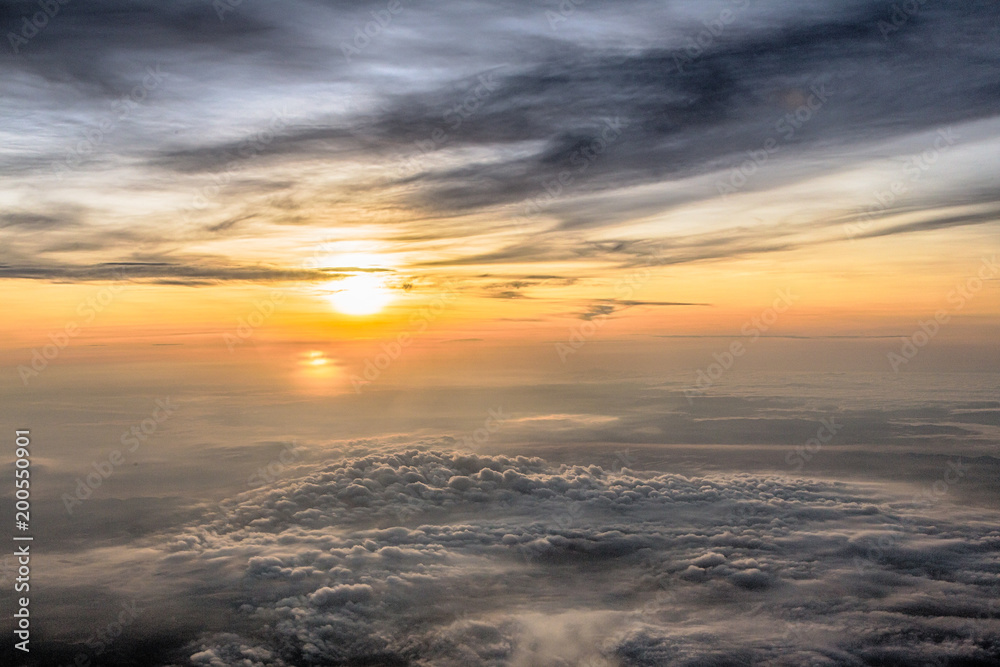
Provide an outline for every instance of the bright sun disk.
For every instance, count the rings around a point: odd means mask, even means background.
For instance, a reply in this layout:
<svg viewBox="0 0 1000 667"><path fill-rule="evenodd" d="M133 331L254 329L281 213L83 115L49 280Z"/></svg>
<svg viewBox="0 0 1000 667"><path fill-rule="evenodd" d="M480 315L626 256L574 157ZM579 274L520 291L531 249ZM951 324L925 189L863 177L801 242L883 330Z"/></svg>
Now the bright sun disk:
<svg viewBox="0 0 1000 667"><path fill-rule="evenodd" d="M330 284L334 291L328 297L334 308L341 313L354 316L369 315L380 312L392 299L391 291L385 287L377 276L366 274L358 274Z"/></svg>

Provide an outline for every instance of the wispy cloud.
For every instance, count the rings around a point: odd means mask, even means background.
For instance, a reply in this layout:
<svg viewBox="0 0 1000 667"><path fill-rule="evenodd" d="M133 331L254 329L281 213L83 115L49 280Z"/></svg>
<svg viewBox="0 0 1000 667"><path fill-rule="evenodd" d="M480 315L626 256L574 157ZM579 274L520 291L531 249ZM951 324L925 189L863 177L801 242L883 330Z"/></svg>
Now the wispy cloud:
<svg viewBox="0 0 1000 667"><path fill-rule="evenodd" d="M881 145L943 127L994 118L999 54L988 32L990 3L937 4L913 15L887 40L879 22L892 21L892 8L878 1L794 8L777 0L746 7L692 57L692 43L718 13L685 4L667 7L636 0L620 15L582 4L552 32L544 8L522 2L491 3L485 14L460 3L406 6L364 57L345 61L332 34L372 19L363 8L337 3L291 2L278 9L243 2L220 21L211 5L101 2L67 6L21 54L6 54L5 95L25 100L24 113L12 115L6 131L33 140L8 144L0 154L0 170L13 186L49 179L52 163L153 60L172 74L141 114L133 114L104 143L95 164L4 218L3 227L29 262L43 249L31 233L55 234L72 226L85 239L91 227L162 244L159 232L132 224L136 214L106 216L132 190L145 191L155 220L174 210L163 199L185 197L239 155L244 136L264 130L275 108L290 108L288 123L272 133L266 148L242 167L197 222L207 234L245 234L283 225L327 226L322 206L354 214L337 216L339 225L371 224L357 213L377 197L383 207L408 213L406 224L385 225L386 235L427 241L482 237L476 249L426 259L425 266L566 262L582 258L616 259L595 239L624 224L717 199L712 176L736 167L785 125L794 130L755 177L748 193L789 186L825 170L848 170L864 164ZM754 232L752 241L730 226L718 228L718 238L676 248L664 263L682 263L787 250L824 241L800 222ZM992 213L944 214L947 205L969 204L959 176L956 189L926 194L920 204L928 219L894 223L859 234L858 239L996 222ZM546 189L565 170L575 179L518 238L498 234L511 226L517 203ZM623 136L593 161L586 157L608 122L624 124ZM794 121L803 100L815 89L827 91L823 108L805 124ZM485 72L491 88L455 128L455 112L482 83ZM15 31L28 5L9 3L3 23ZM353 171L332 185L308 164ZM78 193L97 182L107 193L101 208ZM421 157L410 174L386 167L418 151ZM417 147L444 126L449 136L425 151ZM113 176L127 166L136 182L118 184ZM71 256L72 246L53 236L48 244ZM104 261L127 259L124 240ZM980 204L996 204L995 188L978 194ZM77 211L70 217L52 216L53 204ZM295 264L277 252L273 264ZM256 103L242 104L252 89Z"/></svg>

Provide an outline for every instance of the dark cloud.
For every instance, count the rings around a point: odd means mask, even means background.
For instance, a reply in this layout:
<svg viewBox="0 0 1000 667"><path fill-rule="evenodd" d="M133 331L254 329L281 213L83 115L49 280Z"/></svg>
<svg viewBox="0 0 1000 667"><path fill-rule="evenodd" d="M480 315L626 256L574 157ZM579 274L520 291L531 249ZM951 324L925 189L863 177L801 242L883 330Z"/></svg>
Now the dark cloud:
<svg viewBox="0 0 1000 667"><path fill-rule="evenodd" d="M814 23L751 31L738 24L693 59L681 48L650 49L639 53L595 53L566 44L557 57L521 71L492 73L496 83L477 110L449 138L449 144L492 146L520 142L542 142L538 152L514 160L469 163L450 171L426 170L406 179L427 184L417 194L433 210L454 210L516 203L545 194L543 182L566 169L576 177L572 188L589 192L688 176L715 169L774 139L787 156L819 145L868 143L922 130L993 116L999 82L981 51L970 50L965 25L978 39L986 34L973 28L988 5L950 6L935 11L935 18L949 21L947 31L920 16L912 18L897 43L884 40L877 24L887 16L883 3L854 4L841 16ZM459 104L466 89L442 90L407 98L375 124L367 140L391 147L423 139L442 123L440 113ZM590 161L582 151L616 118L622 122L622 136ZM807 122L792 126L780 120L809 102L820 106ZM939 99L942 76L949 78L948 100Z"/></svg>
<svg viewBox="0 0 1000 667"><path fill-rule="evenodd" d="M48 215L39 213L7 213L0 216L0 228L23 228L33 232L72 227L81 223L76 217Z"/></svg>
<svg viewBox="0 0 1000 667"><path fill-rule="evenodd" d="M712 304L700 303L678 302L647 301L612 299L598 299L593 302L584 313L579 314L579 318L585 320L589 321L599 317L605 317L619 311L637 306L656 307L697 306L708 306Z"/></svg>
<svg viewBox="0 0 1000 667"><path fill-rule="evenodd" d="M264 266L236 266L221 264L178 264L167 262L110 262L86 266L51 265L47 266L14 266L0 264L0 277L57 281L151 281L163 284L181 284L194 285L213 284L219 281L246 281L265 282L330 280L346 277L349 273L340 273L334 269L292 269Z"/></svg>
<svg viewBox="0 0 1000 667"><path fill-rule="evenodd" d="M58 10L26 43L10 43L10 38L5 39L3 57L11 64L40 75L52 83L74 86L89 94L116 96L129 82L123 77L121 57L124 53L130 59L145 60L152 54L163 54L172 59L184 60L181 54L213 49L234 57L251 53L258 48L277 53L282 46L286 55L292 48L287 40L280 39L280 23L268 19L249 5L242 10L229 13L222 21L210 3L187 1L166 4L150 1L101 0L88 3L59 3ZM31 20L42 9L37 2L21 0L4 0L0 5L4 34L23 35L25 19Z"/></svg>
<svg viewBox="0 0 1000 667"><path fill-rule="evenodd" d="M987 224L996 224L1000 219L1000 209L989 211L956 215L942 215L933 219L907 223L887 225L879 229L858 233L856 238L872 238L902 233L928 231L953 227Z"/></svg>

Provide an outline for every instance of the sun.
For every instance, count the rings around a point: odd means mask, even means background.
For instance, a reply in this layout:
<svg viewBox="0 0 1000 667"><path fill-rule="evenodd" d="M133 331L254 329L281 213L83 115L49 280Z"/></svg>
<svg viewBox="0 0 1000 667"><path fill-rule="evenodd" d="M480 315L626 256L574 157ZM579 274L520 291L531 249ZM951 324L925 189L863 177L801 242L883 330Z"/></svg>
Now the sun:
<svg viewBox="0 0 1000 667"><path fill-rule="evenodd" d="M375 275L365 274L358 274L329 284L334 291L327 297L333 307L342 314L357 316L371 315L379 312L392 301L393 296L390 290L385 287L381 279Z"/></svg>

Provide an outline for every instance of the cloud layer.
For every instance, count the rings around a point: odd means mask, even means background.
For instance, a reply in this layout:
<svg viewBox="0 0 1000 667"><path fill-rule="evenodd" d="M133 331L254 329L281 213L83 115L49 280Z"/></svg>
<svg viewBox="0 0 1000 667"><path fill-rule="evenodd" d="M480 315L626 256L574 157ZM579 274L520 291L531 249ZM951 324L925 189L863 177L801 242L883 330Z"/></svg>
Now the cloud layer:
<svg viewBox="0 0 1000 667"><path fill-rule="evenodd" d="M207 273L217 280L247 280L247 271L231 266L215 243L269 235L287 227L373 226L386 238L421 240L433 250L423 263L430 266L561 261L588 258L624 265L649 252L624 226L657 220L665 264L765 253L844 239L840 226L872 206L870 188L819 198L805 220L759 207L752 194L808 187L825 173L852 174L892 157L900 165L872 187L886 186L909 168L919 177L933 167L937 183L914 182L906 197L878 206L858 238L995 223L1000 203L972 143L997 139L995 117L1000 53L991 34L996 16L991 2L915 3L913 12L875 1L789 3L782 1L669 4L631 0L620 13L586 5L522 2L403 4L381 27L371 21L385 9L341 3L291 2L279 8L244 2L220 14L207 2L144 3L104 1L63 7L34 37L3 56L8 65L0 79L5 98L16 100L0 162L5 181L34 195L9 197L1 225L10 240L0 255L5 277L88 280L100 278L81 269L88 261L161 263L167 279ZM696 235L670 216L720 202L720 195L741 197L745 207L734 226L734 209L704 217ZM35 4L5 1L0 17L11 35L20 33ZM168 261L178 248L198 249L198 267ZM477 236L476 251L445 252L442 243ZM270 261L300 266L295 248L275 248ZM776 223L747 235L739 226L761 214ZM129 193L145 194L141 210Z"/></svg>
<svg viewBox="0 0 1000 667"><path fill-rule="evenodd" d="M994 516L946 509L939 486L960 484L965 473L960 462L941 471L941 482L912 498L861 485L743 474L695 477L578 466L553 466L540 459L414 449L381 453L307 468L269 488L235 497L206 524L194 525L153 548L162 552L156 571L177 583L198 572L200 593L228 591L241 631L205 634L188 648L185 664L224 666L327 664L445 665L990 664L1000 658L1000 624L996 600L1000 538Z"/></svg>

